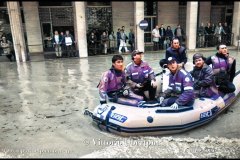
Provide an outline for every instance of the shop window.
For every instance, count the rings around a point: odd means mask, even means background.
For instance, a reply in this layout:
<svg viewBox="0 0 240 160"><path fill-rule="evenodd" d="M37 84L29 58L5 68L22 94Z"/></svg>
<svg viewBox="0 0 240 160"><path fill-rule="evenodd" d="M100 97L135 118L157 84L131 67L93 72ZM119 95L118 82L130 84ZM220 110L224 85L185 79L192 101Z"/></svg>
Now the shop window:
<svg viewBox="0 0 240 160"><path fill-rule="evenodd" d="M0 9L0 20L4 22L6 24L10 24L9 20L9 16L7 10L8 9Z"/></svg>
<svg viewBox="0 0 240 160"><path fill-rule="evenodd" d="M151 16L155 15L156 17L157 13L157 1L147 1L145 2L144 3L144 15L147 16Z"/></svg>
<svg viewBox="0 0 240 160"><path fill-rule="evenodd" d="M10 24L9 17L9 15L7 9L0 9L0 20L3 20L5 24ZM22 23L25 23L24 14L23 13L23 9L20 9L21 15Z"/></svg>
<svg viewBox="0 0 240 160"><path fill-rule="evenodd" d="M227 9L227 13L233 13L233 9Z"/></svg>
<svg viewBox="0 0 240 160"><path fill-rule="evenodd" d="M211 1L211 5L234 5L234 1Z"/></svg>
<svg viewBox="0 0 240 160"><path fill-rule="evenodd" d="M7 7L7 6L6 2L0 1L0 7Z"/></svg>
<svg viewBox="0 0 240 160"><path fill-rule="evenodd" d="M148 27L144 30L144 42L147 43L151 43L152 41L152 35L151 33L152 31L155 27L157 23L157 3L158 5L157 1L145 1L144 4L144 21L145 19L148 23Z"/></svg>
<svg viewBox="0 0 240 160"><path fill-rule="evenodd" d="M68 7L64 8L51 8L51 13L52 25L55 26L73 26L74 21L73 18L73 12L72 7Z"/></svg>
<svg viewBox="0 0 240 160"><path fill-rule="evenodd" d="M145 17L144 20L146 20L148 22L148 26L144 31L144 42L152 42L152 31L155 27L157 25L156 21L156 17L154 16L147 16L149 17Z"/></svg>
<svg viewBox="0 0 240 160"><path fill-rule="evenodd" d="M86 12L87 17L88 21L87 20L89 30L96 29L96 28L100 30L108 30L108 31L112 30L112 8L110 7L87 7Z"/></svg>
<svg viewBox="0 0 240 160"><path fill-rule="evenodd" d="M181 6L186 6L187 5L187 1L180 1L179 4Z"/></svg>
<svg viewBox="0 0 240 160"><path fill-rule="evenodd" d="M179 16L178 14L179 18L179 23L181 27L185 32L186 30L186 20L187 16L186 18L187 10L187 6L182 5L180 6L179 7Z"/></svg>

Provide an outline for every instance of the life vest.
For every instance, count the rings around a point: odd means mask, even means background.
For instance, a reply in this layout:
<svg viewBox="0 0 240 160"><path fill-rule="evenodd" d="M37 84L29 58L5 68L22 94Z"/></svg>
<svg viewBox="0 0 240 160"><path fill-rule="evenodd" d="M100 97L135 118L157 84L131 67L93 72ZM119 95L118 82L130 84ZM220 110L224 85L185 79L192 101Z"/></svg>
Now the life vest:
<svg viewBox="0 0 240 160"><path fill-rule="evenodd" d="M222 58L215 55L211 57L212 63L213 72L214 78L215 83L218 85L226 84L230 79L230 74L229 74L233 63L235 59L233 57L229 56L228 55L227 59Z"/></svg>
<svg viewBox="0 0 240 160"><path fill-rule="evenodd" d="M105 90L107 92L116 91L122 89L123 86L125 86L125 74L124 72L118 73L117 74L115 70L111 68L107 71L103 73L102 77L98 85L96 86L101 90Z"/></svg>
<svg viewBox="0 0 240 160"><path fill-rule="evenodd" d="M220 72L220 70L223 70L229 72L231 69L233 63L235 59L234 57L230 56L229 55L227 59L226 59L219 57L215 55L211 57L212 62L212 66L214 75Z"/></svg>

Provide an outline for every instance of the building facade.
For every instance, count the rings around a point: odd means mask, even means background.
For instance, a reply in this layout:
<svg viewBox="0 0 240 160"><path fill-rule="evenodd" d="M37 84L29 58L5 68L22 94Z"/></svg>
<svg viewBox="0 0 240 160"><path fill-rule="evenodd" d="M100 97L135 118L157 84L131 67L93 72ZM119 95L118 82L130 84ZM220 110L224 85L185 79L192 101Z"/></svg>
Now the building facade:
<svg viewBox="0 0 240 160"><path fill-rule="evenodd" d="M240 2L236 1L221 2L213 1L188 1L184 2L176 1L125 1L99 2L71 1L66 2L26 1L0 1L0 33L10 34L13 42L17 62L23 62L27 60L26 53L32 53L36 52L41 53L48 51L49 48L52 48L51 39L55 30L62 31L68 30L74 36L79 57L88 57L88 45L87 43L88 33L93 30L97 30L101 33L103 31L109 32L114 31L115 36L118 28L125 27L125 32L128 36L130 29L134 30L135 35L136 48L144 51L146 46L152 44L152 40L151 31L158 25L164 24L164 27L171 26L173 31L179 23L185 32L185 46L191 50L197 48L198 38L197 32L200 25L204 22L204 26L209 22L212 24L218 24L218 22L227 22L231 29L232 37L232 45L237 47L238 43L240 26ZM140 20L148 20L148 25L147 29L143 30L139 27Z"/></svg>

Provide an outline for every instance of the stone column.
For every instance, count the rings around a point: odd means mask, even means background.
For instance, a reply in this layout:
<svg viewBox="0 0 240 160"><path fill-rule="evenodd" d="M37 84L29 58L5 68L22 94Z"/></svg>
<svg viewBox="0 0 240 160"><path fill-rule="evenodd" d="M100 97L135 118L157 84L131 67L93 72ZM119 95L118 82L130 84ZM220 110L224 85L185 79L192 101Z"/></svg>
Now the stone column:
<svg viewBox="0 0 240 160"><path fill-rule="evenodd" d="M196 47L196 39L197 27L197 23L198 7L198 2L187 2L187 14L186 19L187 17L186 22L186 47L190 50L195 49Z"/></svg>
<svg viewBox="0 0 240 160"><path fill-rule="evenodd" d="M141 30L139 26L140 21L143 20L144 20L144 2L143 2L138 1L134 2L134 22L136 39L135 40L135 46L136 46L135 48L144 52L145 52L144 43L144 30Z"/></svg>
<svg viewBox="0 0 240 160"><path fill-rule="evenodd" d="M235 1L234 3L233 18L232 28L232 32L234 35L233 40L233 44L234 46L238 46L238 40L240 40L240 16L239 17L240 13L240 2Z"/></svg>
<svg viewBox="0 0 240 160"><path fill-rule="evenodd" d="M21 15L19 2L17 1L7 1L7 5L9 16L10 23L12 36L13 38L13 42L16 58L16 62L26 62L27 58L26 46L24 36L24 32L23 32Z"/></svg>
<svg viewBox="0 0 240 160"><path fill-rule="evenodd" d="M75 13L76 19L77 35L77 43L79 51L79 57L88 57L87 44L86 27L87 23L86 25L85 7L85 2L83 1L75 1L74 10L75 8Z"/></svg>
<svg viewBox="0 0 240 160"><path fill-rule="evenodd" d="M23 10L24 14L26 31L27 35L27 41L29 52L43 52L43 42L41 34L40 22L38 8L38 2L36 1L24 1L22 2L23 6Z"/></svg>

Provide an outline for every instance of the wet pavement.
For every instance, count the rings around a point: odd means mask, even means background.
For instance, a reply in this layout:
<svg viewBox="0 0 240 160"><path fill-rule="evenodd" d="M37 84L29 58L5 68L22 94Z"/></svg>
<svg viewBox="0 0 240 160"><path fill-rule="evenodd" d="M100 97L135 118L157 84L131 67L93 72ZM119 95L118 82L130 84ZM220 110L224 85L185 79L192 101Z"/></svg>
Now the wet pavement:
<svg viewBox="0 0 240 160"><path fill-rule="evenodd" d="M41 55L31 55L29 62L17 64L16 62L1 61L0 64L0 137L0 157L5 158L109 158L200 158L240 158L240 101L239 97L230 107L227 111L219 116L211 122L205 125L180 134L150 137L121 137L101 131L97 128L93 126L89 117L83 115L84 108L88 107L92 111L99 102L97 85L101 76L102 72L110 68L112 55L93 56L86 58L72 58L46 59ZM145 53L144 58L152 67L156 73L161 72L158 62L165 56L163 52L155 52L153 53ZM237 58L237 70L240 70L240 63L239 53L235 50L230 50L230 53ZM126 64L131 61L130 53L123 55ZM201 52L207 56L214 54L216 50ZM189 52L188 55L190 63L192 60L192 56L194 52Z"/></svg>

